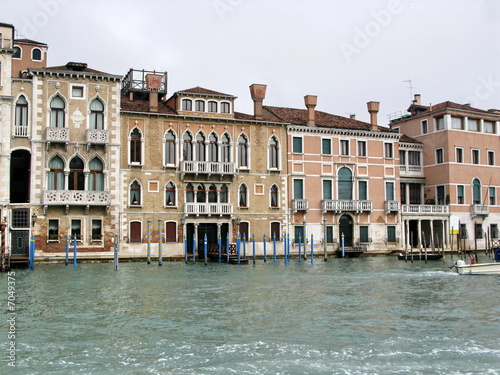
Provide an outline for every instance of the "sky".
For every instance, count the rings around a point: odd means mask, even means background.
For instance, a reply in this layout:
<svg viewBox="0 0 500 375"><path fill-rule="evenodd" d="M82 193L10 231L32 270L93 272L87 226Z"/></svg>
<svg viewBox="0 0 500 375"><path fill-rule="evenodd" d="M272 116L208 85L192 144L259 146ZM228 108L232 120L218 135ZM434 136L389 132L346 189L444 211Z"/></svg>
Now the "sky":
<svg viewBox="0 0 500 375"><path fill-rule="evenodd" d="M123 76L132 68L168 72L168 94L197 86L236 96L235 111L252 114L253 108L249 87L252 83L267 84L265 105L305 109L304 95L318 95L317 110L347 117L354 113L358 120L369 122L366 102L380 101L379 125L388 125L388 116L405 113L415 94L420 94L422 105L436 104L447 100L483 109L500 108L500 0L187 0L0 0L0 22L14 24L18 38L27 38L48 44L48 66L63 65L69 61L86 62L90 68Z"/></svg>

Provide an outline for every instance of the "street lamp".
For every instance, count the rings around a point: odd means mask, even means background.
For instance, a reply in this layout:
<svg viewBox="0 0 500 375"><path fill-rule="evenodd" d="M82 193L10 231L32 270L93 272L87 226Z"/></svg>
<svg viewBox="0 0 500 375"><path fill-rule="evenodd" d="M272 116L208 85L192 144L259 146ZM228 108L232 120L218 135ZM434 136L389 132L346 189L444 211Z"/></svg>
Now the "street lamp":
<svg viewBox="0 0 500 375"><path fill-rule="evenodd" d="M31 217L31 222L33 228L35 224L37 219L37 216L34 212Z"/></svg>

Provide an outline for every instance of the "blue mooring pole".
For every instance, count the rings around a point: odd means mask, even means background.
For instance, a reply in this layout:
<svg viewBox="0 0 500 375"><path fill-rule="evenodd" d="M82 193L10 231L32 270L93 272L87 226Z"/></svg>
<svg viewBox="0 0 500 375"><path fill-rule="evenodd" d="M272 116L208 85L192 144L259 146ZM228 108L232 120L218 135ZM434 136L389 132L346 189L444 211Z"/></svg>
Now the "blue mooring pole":
<svg viewBox="0 0 500 375"><path fill-rule="evenodd" d="M73 243L74 252L73 261L73 265L75 269L77 266L77 238L76 234L74 234Z"/></svg>
<svg viewBox="0 0 500 375"><path fill-rule="evenodd" d="M266 252L267 252L266 246L267 248L266 234L264 234L263 239L263 243L264 247L263 245L264 258L263 258L265 263L266 261L267 263L267 256Z"/></svg>
<svg viewBox="0 0 500 375"><path fill-rule="evenodd" d="M197 261L196 260L196 241L197 243L196 239L196 235L197 234L193 233L193 262Z"/></svg>
<svg viewBox="0 0 500 375"><path fill-rule="evenodd" d="M273 232L273 261L276 262L276 234L277 233Z"/></svg>
<svg viewBox="0 0 500 375"><path fill-rule="evenodd" d="M222 249L222 237L220 233L218 236L218 263L221 263Z"/></svg>
<svg viewBox="0 0 500 375"><path fill-rule="evenodd" d="M253 260L253 264L255 264L256 258L256 249L255 238L255 234L253 234L252 237L252 250Z"/></svg>
<svg viewBox="0 0 500 375"><path fill-rule="evenodd" d="M314 237L312 233L311 236L311 246L310 244L311 252L311 264L315 263L314 262Z"/></svg>
<svg viewBox="0 0 500 375"><path fill-rule="evenodd" d="M148 226L147 245L147 264L150 264L151 262L151 229L152 231L151 223L151 219L149 219L147 220Z"/></svg>
<svg viewBox="0 0 500 375"><path fill-rule="evenodd" d="M34 265L35 247L35 238L33 235L30 239L30 245L29 264L29 268L32 270L34 270Z"/></svg>
<svg viewBox="0 0 500 375"><path fill-rule="evenodd" d="M204 262L206 267L208 259L207 256L207 242L208 242L207 238L207 234L205 232L204 239Z"/></svg>
<svg viewBox="0 0 500 375"><path fill-rule="evenodd" d="M160 218L158 218L158 230L159 232L158 237L159 235L158 242L158 265L161 266L162 266L162 252L163 252L162 248L163 236L163 232L162 219Z"/></svg>
<svg viewBox="0 0 500 375"><path fill-rule="evenodd" d="M323 219L324 226L323 237L323 245L324 257L324 261L327 261L327 232L326 219Z"/></svg>
<svg viewBox="0 0 500 375"><path fill-rule="evenodd" d="M184 248L185 258L185 262L187 265L188 261L188 255L187 238L185 234L183 237Z"/></svg>
<svg viewBox="0 0 500 375"><path fill-rule="evenodd" d="M229 247L229 232L226 237L226 262L229 263L230 252Z"/></svg>
<svg viewBox="0 0 500 375"><path fill-rule="evenodd" d="M342 254L342 258L346 257L345 256L344 240L344 233L342 233L341 238L341 244Z"/></svg>
<svg viewBox="0 0 500 375"><path fill-rule="evenodd" d="M243 255L246 259L246 244L247 242L246 235L247 234L243 233Z"/></svg>
<svg viewBox="0 0 500 375"><path fill-rule="evenodd" d="M69 251L70 241L70 237L68 236L66 236L66 252L65 263L66 267L68 265Z"/></svg>
<svg viewBox="0 0 500 375"><path fill-rule="evenodd" d="M301 252L302 248L302 237L300 233L298 235L298 262L301 262L301 258L302 256Z"/></svg>
<svg viewBox="0 0 500 375"><path fill-rule="evenodd" d="M241 242L240 235L238 232L236 239L236 243L237 259L237 263L240 264L240 250Z"/></svg>
<svg viewBox="0 0 500 375"><path fill-rule="evenodd" d="M284 249L284 263L286 264L288 263L288 259L287 240L287 235L288 234L284 233L283 245Z"/></svg>

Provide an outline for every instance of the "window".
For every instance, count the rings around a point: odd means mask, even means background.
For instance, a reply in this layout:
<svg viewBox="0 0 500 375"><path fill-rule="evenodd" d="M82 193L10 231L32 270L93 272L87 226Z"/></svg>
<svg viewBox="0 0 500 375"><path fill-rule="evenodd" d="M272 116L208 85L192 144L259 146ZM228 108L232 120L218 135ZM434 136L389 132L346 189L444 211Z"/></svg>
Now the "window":
<svg viewBox="0 0 500 375"><path fill-rule="evenodd" d="M230 103L226 102L222 102L221 105L221 113L230 113Z"/></svg>
<svg viewBox="0 0 500 375"><path fill-rule="evenodd" d="M199 203L206 203L206 192L205 185L201 183L200 183L197 188L196 195L196 202Z"/></svg>
<svg viewBox="0 0 500 375"><path fill-rule="evenodd" d="M48 241L59 241L59 221L56 219L49 219L48 226Z"/></svg>
<svg viewBox="0 0 500 375"><path fill-rule="evenodd" d="M467 229L466 224L460 223L460 225L459 234L461 239L467 239L468 237L468 233Z"/></svg>
<svg viewBox="0 0 500 375"><path fill-rule="evenodd" d="M302 179L294 179L293 182L293 199L303 199L304 196L303 181Z"/></svg>
<svg viewBox="0 0 500 375"><path fill-rule="evenodd" d="M182 102L182 110L185 111L191 111L192 109L192 100L188 99L183 99Z"/></svg>
<svg viewBox="0 0 500 375"><path fill-rule="evenodd" d="M58 95L54 96L50 103L50 127L54 127L63 128L65 127L65 103L62 97Z"/></svg>
<svg viewBox="0 0 500 375"><path fill-rule="evenodd" d="M270 195L271 207L273 208L277 208L278 206L278 187L275 185L274 184L271 188Z"/></svg>
<svg viewBox="0 0 500 375"><path fill-rule="evenodd" d="M439 148L435 150L436 158L436 163L438 163L439 164L444 162L443 157L443 149L441 148Z"/></svg>
<svg viewBox="0 0 500 375"><path fill-rule="evenodd" d="M494 151L489 150L488 153L488 165L492 166L495 165L495 155Z"/></svg>
<svg viewBox="0 0 500 375"><path fill-rule="evenodd" d="M469 131L473 131L478 132L479 130L479 121L476 119L468 119L467 124L468 122L468 129Z"/></svg>
<svg viewBox="0 0 500 375"><path fill-rule="evenodd" d="M93 219L91 223L92 227L91 240L94 241L102 241L102 220L98 219Z"/></svg>
<svg viewBox="0 0 500 375"><path fill-rule="evenodd" d="M141 204L141 187L138 181L134 180L130 186L130 205L133 206L140 206Z"/></svg>
<svg viewBox="0 0 500 375"><path fill-rule="evenodd" d="M130 139L130 162L133 163L138 163L140 164L142 160L142 151L141 153L142 145L142 135L138 128L133 128L135 129L131 132Z"/></svg>
<svg viewBox="0 0 500 375"><path fill-rule="evenodd" d="M219 198L220 203L228 203L228 188L226 184L223 184L220 189Z"/></svg>
<svg viewBox="0 0 500 375"><path fill-rule="evenodd" d="M243 167L247 167L249 166L248 161L248 142L247 138L243 135L241 135L238 139L238 167L242 168Z"/></svg>
<svg viewBox="0 0 500 375"><path fill-rule="evenodd" d="M71 94L72 98L83 98L84 96L84 86L78 85L73 85L71 88Z"/></svg>
<svg viewBox="0 0 500 375"><path fill-rule="evenodd" d="M473 149L472 152L472 163L475 164L479 164L480 162L480 157L479 150L477 149Z"/></svg>
<svg viewBox="0 0 500 375"><path fill-rule="evenodd" d="M183 160L186 161L193 161L193 146L192 142L193 140L192 136L189 132L185 132L183 138Z"/></svg>
<svg viewBox="0 0 500 375"><path fill-rule="evenodd" d="M21 95L18 99L16 103L15 118L15 125L22 126L27 126L28 122L28 103L24 95Z"/></svg>
<svg viewBox="0 0 500 375"><path fill-rule="evenodd" d="M368 226L360 226L359 228L360 238L360 242L363 243L369 242L368 230Z"/></svg>
<svg viewBox="0 0 500 375"><path fill-rule="evenodd" d="M103 164L101 160L97 157L95 157L90 161L89 166L90 171L88 180L89 186L88 190L100 191L104 191L104 183Z"/></svg>
<svg viewBox="0 0 500 375"><path fill-rule="evenodd" d="M464 128L464 124L463 126L464 121L463 121L464 119L460 117L451 117L451 125L452 129L456 129L463 130Z"/></svg>
<svg viewBox="0 0 500 375"><path fill-rule="evenodd" d="M168 206L175 206L176 204L176 191L175 186L172 182L168 182L165 188L165 205Z"/></svg>
<svg viewBox="0 0 500 375"><path fill-rule="evenodd" d="M386 200L389 201L393 201L394 199L394 182L387 182L385 183L386 189Z"/></svg>
<svg viewBox="0 0 500 375"><path fill-rule="evenodd" d="M421 166L420 159L421 152L417 151L409 151L408 154L408 164L412 166Z"/></svg>
<svg viewBox="0 0 500 375"><path fill-rule="evenodd" d="M217 135L213 132L209 135L208 154L208 161L213 162L217 162L218 160L218 140Z"/></svg>
<svg viewBox="0 0 500 375"><path fill-rule="evenodd" d="M64 181L64 163L60 156L54 156L49 163L48 186L48 190L65 190Z"/></svg>
<svg viewBox="0 0 500 375"><path fill-rule="evenodd" d="M437 193L437 205L445 205L445 186L438 186L436 187Z"/></svg>
<svg viewBox="0 0 500 375"><path fill-rule="evenodd" d="M399 153L399 164L404 166L405 164L406 166L406 151L402 150L400 150Z"/></svg>
<svg viewBox="0 0 500 375"><path fill-rule="evenodd" d="M196 136L196 160L199 161L204 161L206 160L205 151L205 137L203 133L199 132Z"/></svg>
<svg viewBox="0 0 500 375"><path fill-rule="evenodd" d="M473 192L473 204L481 204L481 184L478 178L475 179L474 178L472 186Z"/></svg>
<svg viewBox="0 0 500 375"><path fill-rule="evenodd" d="M393 158L393 144L391 143L384 143L384 150L385 158Z"/></svg>
<svg viewBox="0 0 500 375"><path fill-rule="evenodd" d="M174 133L171 129L166 133L165 138L165 164L175 164L176 162L176 155L175 148L176 138Z"/></svg>
<svg viewBox="0 0 500 375"><path fill-rule="evenodd" d="M491 121L484 121L483 124L484 128L484 132L487 133L495 133L495 123Z"/></svg>
<svg viewBox="0 0 500 375"><path fill-rule="evenodd" d="M103 103L100 99L96 98L91 102L90 109L90 129L104 129L104 105Z"/></svg>
<svg viewBox="0 0 500 375"><path fill-rule="evenodd" d="M331 139L322 139L322 154L325 155L330 155L332 154Z"/></svg>
<svg viewBox="0 0 500 375"><path fill-rule="evenodd" d="M422 134L427 134L428 132L428 121L426 120L422 120L421 124L422 128Z"/></svg>
<svg viewBox="0 0 500 375"><path fill-rule="evenodd" d="M71 221L71 231L70 236L71 234L71 240L72 240L76 237L77 240L80 241L82 240L82 224L80 219L74 219L72 220Z"/></svg>
<svg viewBox="0 0 500 375"><path fill-rule="evenodd" d="M332 180L323 180L323 199L327 200L331 200L332 198Z"/></svg>
<svg viewBox="0 0 500 375"><path fill-rule="evenodd" d="M464 162L463 153L463 148L456 148L456 162L458 163L462 163Z"/></svg>
<svg viewBox="0 0 500 375"><path fill-rule="evenodd" d="M438 117L440 118L436 118L436 129L439 130L443 130L445 127L444 121L444 117Z"/></svg>
<svg viewBox="0 0 500 375"><path fill-rule="evenodd" d="M247 188L245 184L241 184L239 190L239 197L238 201L239 203L239 207L243 207L242 208L248 207L247 196Z"/></svg>
<svg viewBox="0 0 500 375"><path fill-rule="evenodd" d="M393 242L397 242L396 235L396 227L394 226L387 226L387 241L392 243Z"/></svg>
<svg viewBox="0 0 500 375"><path fill-rule="evenodd" d="M482 224L479 223L475 223L474 228L475 226L475 238L478 239L482 239L483 237L483 235Z"/></svg>
<svg viewBox="0 0 500 375"><path fill-rule="evenodd" d="M279 169L279 144L278 139L274 136L273 135L270 139L269 144L269 167L272 169Z"/></svg>
<svg viewBox="0 0 500 375"><path fill-rule="evenodd" d="M465 199L464 186L462 185L458 185L457 188L457 203L459 204L463 204L465 203Z"/></svg>
<svg viewBox="0 0 500 375"><path fill-rule="evenodd" d="M36 48L32 49L32 60L37 61L41 61L42 59L42 52L39 48Z"/></svg>
<svg viewBox="0 0 500 375"><path fill-rule="evenodd" d="M20 59L21 57L21 52L22 52L20 47L18 46L14 46L14 51L13 58L16 59Z"/></svg>
<svg viewBox="0 0 500 375"><path fill-rule="evenodd" d="M492 239L496 239L500 238L500 232L498 228L498 224L490 224L490 234Z"/></svg>
<svg viewBox="0 0 500 375"><path fill-rule="evenodd" d="M208 198L208 202L211 203L217 203L217 189L215 185L213 184L212 183L209 187Z"/></svg>
<svg viewBox="0 0 500 375"><path fill-rule="evenodd" d="M359 181L358 184L358 194L359 200L366 200L368 199L367 194L367 181Z"/></svg>
<svg viewBox="0 0 500 375"><path fill-rule="evenodd" d="M357 142L358 150L358 156L362 157L366 157L367 156L366 145L366 141L359 141Z"/></svg>
<svg viewBox="0 0 500 375"><path fill-rule="evenodd" d="M83 160L80 157L76 156L71 159L69 166L70 170L68 184L68 190L84 190L84 182L85 182L83 170L84 166Z"/></svg>
<svg viewBox="0 0 500 375"><path fill-rule="evenodd" d="M495 187L489 187L489 204L492 205L496 205L496 191Z"/></svg>
<svg viewBox="0 0 500 375"><path fill-rule="evenodd" d="M410 183L409 186L409 197L410 201L409 204L421 204L422 202L422 189L423 185L418 183Z"/></svg>
<svg viewBox="0 0 500 375"><path fill-rule="evenodd" d="M353 178L352 177L352 171L346 167L341 167L338 172L338 200L352 200L353 196L352 191Z"/></svg>
<svg viewBox="0 0 500 375"><path fill-rule="evenodd" d="M302 137L293 137L292 142L292 152L295 153L301 153L303 152L302 141Z"/></svg>
<svg viewBox="0 0 500 375"><path fill-rule="evenodd" d="M205 110L205 102L202 100L196 100L195 103L195 111L202 112L206 111Z"/></svg>
<svg viewBox="0 0 500 375"><path fill-rule="evenodd" d="M208 104L208 112L216 113L217 111L217 102L213 101L209 101Z"/></svg>
<svg viewBox="0 0 500 375"><path fill-rule="evenodd" d="M169 222L165 223L165 242L177 242L177 223L175 222Z"/></svg>
<svg viewBox="0 0 500 375"><path fill-rule="evenodd" d="M186 186L186 202L190 203L194 202L194 188L192 184L190 183L189 182Z"/></svg>
<svg viewBox="0 0 500 375"><path fill-rule="evenodd" d="M345 156L349 155L349 141L347 140L340 140L340 155Z"/></svg>
<svg viewBox="0 0 500 375"><path fill-rule="evenodd" d="M231 161L230 154L230 139L227 133L224 133L221 138L221 162L225 162L226 163Z"/></svg>

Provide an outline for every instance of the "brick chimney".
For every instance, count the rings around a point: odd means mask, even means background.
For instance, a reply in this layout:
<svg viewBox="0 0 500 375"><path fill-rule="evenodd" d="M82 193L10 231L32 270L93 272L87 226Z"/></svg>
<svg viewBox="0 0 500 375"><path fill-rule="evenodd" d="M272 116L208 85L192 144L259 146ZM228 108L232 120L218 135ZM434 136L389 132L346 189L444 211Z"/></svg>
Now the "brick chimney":
<svg viewBox="0 0 500 375"><path fill-rule="evenodd" d="M308 116L307 125L310 126L314 126L315 124L315 108L317 104L317 96L311 95L306 95L304 98L306 108L307 106Z"/></svg>
<svg viewBox="0 0 500 375"><path fill-rule="evenodd" d="M378 102L371 101L367 103L368 109L369 115L370 113L370 118L371 130L373 131L377 131L378 129L378 124L377 115L379 111L379 107L380 103Z"/></svg>
<svg viewBox="0 0 500 375"><path fill-rule="evenodd" d="M147 74L145 78L146 78L146 86L149 91L149 108L150 112L158 112L158 92L161 86L162 76L153 74Z"/></svg>
<svg viewBox="0 0 500 375"><path fill-rule="evenodd" d="M254 103L254 115L255 119L260 120L262 120L263 116L263 101L265 97L267 85L259 84L251 84L250 89L251 97Z"/></svg>

